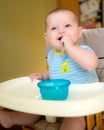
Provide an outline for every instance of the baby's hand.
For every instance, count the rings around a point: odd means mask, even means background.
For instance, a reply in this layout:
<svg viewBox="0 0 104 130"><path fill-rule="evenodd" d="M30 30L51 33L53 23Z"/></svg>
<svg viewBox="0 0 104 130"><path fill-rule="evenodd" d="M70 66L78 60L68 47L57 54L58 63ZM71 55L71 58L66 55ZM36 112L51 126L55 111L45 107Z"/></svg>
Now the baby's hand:
<svg viewBox="0 0 104 130"><path fill-rule="evenodd" d="M63 49L63 47L66 52L73 48L73 47L75 43L70 36L65 34L65 35L62 36L59 40L60 45L61 49L62 52Z"/></svg>
<svg viewBox="0 0 104 130"><path fill-rule="evenodd" d="M69 35L64 35L62 38L61 42L62 42L65 48L69 47L74 45L74 41L72 39Z"/></svg>
<svg viewBox="0 0 104 130"><path fill-rule="evenodd" d="M40 73L31 73L33 74L29 74L31 75L29 76L32 82L34 81L34 79L42 80L43 79L43 75Z"/></svg>

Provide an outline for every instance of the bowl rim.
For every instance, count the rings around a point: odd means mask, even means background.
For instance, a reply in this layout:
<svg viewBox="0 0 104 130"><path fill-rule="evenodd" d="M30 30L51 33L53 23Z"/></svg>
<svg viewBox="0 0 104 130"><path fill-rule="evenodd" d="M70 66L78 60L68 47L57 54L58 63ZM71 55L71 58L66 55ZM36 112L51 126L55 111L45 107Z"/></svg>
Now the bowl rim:
<svg viewBox="0 0 104 130"><path fill-rule="evenodd" d="M70 80L64 79L49 79L41 81L37 84L39 88L51 88L62 87L60 88L67 86L69 86L71 84Z"/></svg>

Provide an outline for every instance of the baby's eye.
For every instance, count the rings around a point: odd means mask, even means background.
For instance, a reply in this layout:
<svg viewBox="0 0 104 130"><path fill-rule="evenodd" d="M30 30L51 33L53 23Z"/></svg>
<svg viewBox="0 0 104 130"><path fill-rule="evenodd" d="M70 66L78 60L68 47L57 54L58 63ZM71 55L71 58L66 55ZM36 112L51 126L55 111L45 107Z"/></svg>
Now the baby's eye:
<svg viewBox="0 0 104 130"><path fill-rule="evenodd" d="M57 27L52 27L51 30L55 30L56 28Z"/></svg>
<svg viewBox="0 0 104 130"><path fill-rule="evenodd" d="M72 25L70 24L66 24L65 27L72 27Z"/></svg>

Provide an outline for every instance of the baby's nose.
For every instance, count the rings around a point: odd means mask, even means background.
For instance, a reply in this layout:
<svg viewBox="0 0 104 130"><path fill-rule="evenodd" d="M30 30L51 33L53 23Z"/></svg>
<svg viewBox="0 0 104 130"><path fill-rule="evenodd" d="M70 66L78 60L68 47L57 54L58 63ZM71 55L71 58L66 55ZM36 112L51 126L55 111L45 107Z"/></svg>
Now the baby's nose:
<svg viewBox="0 0 104 130"><path fill-rule="evenodd" d="M59 32L61 34L65 33L65 31L62 27L61 29L60 27Z"/></svg>

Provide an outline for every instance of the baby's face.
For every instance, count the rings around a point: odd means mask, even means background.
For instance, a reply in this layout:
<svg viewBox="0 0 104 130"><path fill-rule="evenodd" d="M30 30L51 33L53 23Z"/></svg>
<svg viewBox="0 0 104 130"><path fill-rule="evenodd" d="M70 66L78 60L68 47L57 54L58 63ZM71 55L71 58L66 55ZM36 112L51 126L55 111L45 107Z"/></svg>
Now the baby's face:
<svg viewBox="0 0 104 130"><path fill-rule="evenodd" d="M46 32L45 34L45 38L48 43L49 43L54 47L58 49L59 49L63 46L60 45L60 40L61 42L62 37L67 36L71 37L70 38L73 42L74 45L78 40L80 36L80 27L78 26L78 22L76 16L70 11L58 11L60 12L56 12L51 14L47 17L47 22L46 20L47 26Z"/></svg>

